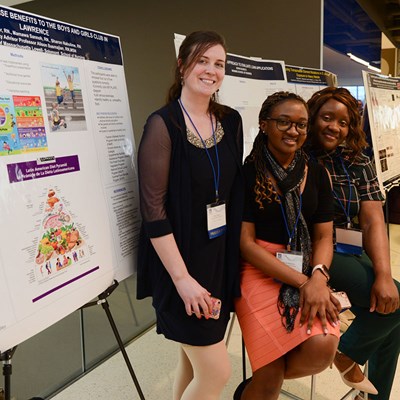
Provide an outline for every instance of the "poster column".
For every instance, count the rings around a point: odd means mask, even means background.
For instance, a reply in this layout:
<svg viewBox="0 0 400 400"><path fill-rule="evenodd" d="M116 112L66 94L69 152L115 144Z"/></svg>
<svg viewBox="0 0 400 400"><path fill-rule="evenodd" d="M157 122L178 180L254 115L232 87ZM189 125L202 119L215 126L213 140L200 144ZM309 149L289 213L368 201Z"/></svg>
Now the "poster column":
<svg viewBox="0 0 400 400"><path fill-rule="evenodd" d="M367 111L368 115L370 132L375 162L378 178L382 191L388 191L392 185L399 185L400 179L400 77L388 77L363 71L363 76L366 95Z"/></svg>

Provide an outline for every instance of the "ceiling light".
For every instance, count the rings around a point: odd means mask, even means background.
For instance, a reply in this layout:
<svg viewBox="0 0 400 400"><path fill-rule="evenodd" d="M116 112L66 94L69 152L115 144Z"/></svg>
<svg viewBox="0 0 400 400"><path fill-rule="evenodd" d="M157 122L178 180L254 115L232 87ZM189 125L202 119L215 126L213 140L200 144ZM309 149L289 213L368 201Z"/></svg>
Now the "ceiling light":
<svg viewBox="0 0 400 400"><path fill-rule="evenodd" d="M351 53L347 53L347 54L352 60L368 67L369 66L369 62L366 61L356 56L355 56Z"/></svg>
<svg viewBox="0 0 400 400"><path fill-rule="evenodd" d="M355 56L351 53L347 53L347 54L350 58L350 59L363 65L368 67L370 69L376 72L381 73L381 69L378 68L370 65L369 62L366 61L356 56Z"/></svg>
<svg viewBox="0 0 400 400"><path fill-rule="evenodd" d="M368 68L376 72L381 73L381 69L378 68L370 65L369 64Z"/></svg>

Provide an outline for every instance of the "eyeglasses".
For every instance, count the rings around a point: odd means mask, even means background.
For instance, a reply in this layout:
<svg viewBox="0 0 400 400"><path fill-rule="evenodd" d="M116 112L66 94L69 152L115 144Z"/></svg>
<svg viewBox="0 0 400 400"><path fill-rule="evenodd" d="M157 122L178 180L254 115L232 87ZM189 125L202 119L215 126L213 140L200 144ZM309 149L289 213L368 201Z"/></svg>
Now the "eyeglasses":
<svg viewBox="0 0 400 400"><path fill-rule="evenodd" d="M307 134L308 126L308 122L295 122L285 119L267 117L266 119L269 120L275 121L277 129L283 132L285 132L289 130L294 125L296 130L299 134L303 135Z"/></svg>

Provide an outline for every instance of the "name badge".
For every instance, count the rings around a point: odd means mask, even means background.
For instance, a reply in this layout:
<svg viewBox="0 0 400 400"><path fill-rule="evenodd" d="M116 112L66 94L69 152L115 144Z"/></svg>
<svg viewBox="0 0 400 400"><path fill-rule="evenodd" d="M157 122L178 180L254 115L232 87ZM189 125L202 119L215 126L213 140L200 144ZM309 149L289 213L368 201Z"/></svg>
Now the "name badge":
<svg viewBox="0 0 400 400"><path fill-rule="evenodd" d="M209 240L223 235L226 231L226 206L224 202L220 202L207 205L207 222Z"/></svg>
<svg viewBox="0 0 400 400"><path fill-rule="evenodd" d="M293 269L301 273L302 272L303 264L303 256L301 252L293 251L281 251L276 253L276 258L278 259Z"/></svg>
<svg viewBox="0 0 400 400"><path fill-rule="evenodd" d="M338 253L342 253L356 255L361 255L363 250L362 243L362 231L357 229L335 228L336 236L336 250Z"/></svg>

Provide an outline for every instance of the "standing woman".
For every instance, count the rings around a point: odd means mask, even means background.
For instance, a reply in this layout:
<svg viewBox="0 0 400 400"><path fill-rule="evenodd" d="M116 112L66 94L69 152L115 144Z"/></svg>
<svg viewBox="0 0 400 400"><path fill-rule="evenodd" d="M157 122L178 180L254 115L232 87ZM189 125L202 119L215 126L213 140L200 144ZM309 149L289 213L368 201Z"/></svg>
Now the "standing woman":
<svg viewBox="0 0 400 400"><path fill-rule="evenodd" d="M241 116L234 109L216 103L216 94L222 83L225 73L226 50L223 38L215 32L199 31L187 36L180 47L175 75L175 81L169 91L167 105L153 113L147 120L139 149L138 160L141 208L143 222L139 246L137 298L152 296L157 318L157 332L169 339L179 343L179 360L174 385L173 400L217 400L230 375L230 363L223 339L233 306L233 298L240 294L239 277L239 242L242 205L242 187L241 168L243 137ZM212 318L212 297L220 299L222 305L219 319Z"/></svg>
<svg viewBox="0 0 400 400"><path fill-rule="evenodd" d="M341 337L338 351L334 362L346 384L373 394L370 398L382 400L389 400L400 349L400 318L399 299L400 283L392 279L388 242L382 208L383 197L380 191L375 169L370 160L363 152L367 145L364 133L361 129L357 102L347 89L328 87L314 94L308 102L310 113L309 151L311 157L317 160L330 172L335 200L335 211L334 224L336 235L336 246L331 267L331 286L338 290L346 291L353 305L352 310L356 317L348 329ZM360 246L349 246L349 242L342 237L350 232L357 237ZM358 365L369 360L369 381L362 373ZM359 227L360 231L350 230Z"/></svg>
<svg viewBox="0 0 400 400"><path fill-rule="evenodd" d="M333 200L328 176L324 168L316 164L307 165L306 160L301 148L306 139L308 127L308 108L303 99L295 94L287 92L278 92L266 98L259 115L259 131L250 154L245 160L244 173L246 183L244 215L242 224L240 246L243 262L241 277L242 297L236 300L235 308L242 331L253 373L252 379L244 382L238 387L234 395L234 400L268 400L277 399L284 379L296 378L319 373L332 363L338 342L339 330L337 323L340 306L331 294L327 284L329 277L328 268L332 258L332 238Z"/></svg>

